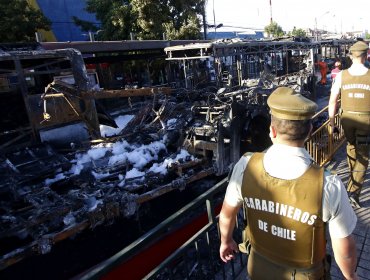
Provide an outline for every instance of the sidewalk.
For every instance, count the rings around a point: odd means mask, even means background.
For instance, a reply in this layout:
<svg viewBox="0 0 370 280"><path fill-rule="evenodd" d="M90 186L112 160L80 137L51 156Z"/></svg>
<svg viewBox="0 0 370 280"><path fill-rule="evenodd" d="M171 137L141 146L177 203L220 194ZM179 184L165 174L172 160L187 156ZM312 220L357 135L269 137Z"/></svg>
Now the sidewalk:
<svg viewBox="0 0 370 280"><path fill-rule="evenodd" d="M370 176L370 172L368 167L366 178L360 199L360 201L364 207L360 209L355 209L358 219L357 225L354 233L357 245L358 261L358 265L357 269L358 275L361 280L370 280ZM346 149L344 144L335 155L332 161L328 163L326 167L336 172L341 178L344 184L346 185L349 175L348 171L349 171L346 159ZM318 86L317 89L318 94L317 97L317 102L320 108L327 106L330 94L330 85L324 87ZM340 271L334 260L331 271L332 279L343 279ZM331 246L329 241L328 250L333 255Z"/></svg>
<svg viewBox="0 0 370 280"><path fill-rule="evenodd" d="M357 271L360 280L370 280L370 182L369 169L368 169L363 189L361 194L360 201L362 203L363 207L359 209L355 209L358 219L357 225L354 234L357 246L358 262ZM344 144L334 157L334 159L326 166L330 169L335 170L345 184L347 183L349 175L346 159L345 146ZM334 261L331 269L332 279L343 279L340 270ZM328 244L328 248L333 256L330 244Z"/></svg>

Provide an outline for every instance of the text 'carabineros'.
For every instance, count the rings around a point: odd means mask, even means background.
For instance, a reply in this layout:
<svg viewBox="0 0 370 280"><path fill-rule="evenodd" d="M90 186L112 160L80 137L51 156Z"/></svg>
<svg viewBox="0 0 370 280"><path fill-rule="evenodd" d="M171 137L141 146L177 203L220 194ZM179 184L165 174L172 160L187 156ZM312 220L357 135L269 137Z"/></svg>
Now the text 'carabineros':
<svg viewBox="0 0 370 280"><path fill-rule="evenodd" d="M317 215L312 214L290 205L283 204L278 202L255 198L251 198L245 197L244 200L247 207L253 209L283 216L298 221L302 223L306 223L309 225L313 225L316 219L317 219Z"/></svg>

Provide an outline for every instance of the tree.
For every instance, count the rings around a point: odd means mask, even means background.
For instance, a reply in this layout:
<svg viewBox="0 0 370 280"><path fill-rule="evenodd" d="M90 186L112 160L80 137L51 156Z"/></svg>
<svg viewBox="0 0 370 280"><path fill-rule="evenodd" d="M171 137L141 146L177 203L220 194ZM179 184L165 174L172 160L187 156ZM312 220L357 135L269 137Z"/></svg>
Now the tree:
<svg viewBox="0 0 370 280"><path fill-rule="evenodd" d="M24 0L0 0L0 42L26 42L35 41L35 32L40 29L50 30L51 22L43 15L41 11L36 10L28 4L28 2Z"/></svg>
<svg viewBox="0 0 370 280"><path fill-rule="evenodd" d="M135 32L136 28L134 27L136 20L136 16L132 14L132 8L128 1L116 0L107 1L103 0L87 0L86 10L91 13L95 14L97 19L101 22L100 31L97 37L98 40L122 40L130 38L130 32ZM85 31L97 31L98 27L91 23L74 18L75 24L81 27Z"/></svg>
<svg viewBox="0 0 370 280"><path fill-rule="evenodd" d="M274 21L269 24L270 25L265 26L264 30L268 35L276 38L276 37L280 37L284 36L284 32L281 26L280 26L275 22Z"/></svg>
<svg viewBox="0 0 370 280"><path fill-rule="evenodd" d="M291 34L293 35L291 36L300 37L305 37L307 36L306 31L300 28L296 29L295 25L294 27Z"/></svg>
<svg viewBox="0 0 370 280"><path fill-rule="evenodd" d="M104 0L87 0L87 11L95 14L97 19L102 23L99 34L99 39L106 40L122 40L130 38L130 33L134 33L137 39L162 39L165 32L167 39L196 39L200 38L201 17L204 11L205 0L191 0L187 1L169 0L127 0L129 1L115 0L108 1ZM89 27L87 23L78 22L75 18L75 23L80 26Z"/></svg>
<svg viewBox="0 0 370 280"><path fill-rule="evenodd" d="M162 38L162 34L165 33L168 39L198 39L200 36L200 20L198 16L202 15L204 1L194 0L187 1L169 0L158 0L154 1L150 0L132 0L131 2L135 13L137 14L137 20L138 28L140 31L139 36L143 39L158 39Z"/></svg>

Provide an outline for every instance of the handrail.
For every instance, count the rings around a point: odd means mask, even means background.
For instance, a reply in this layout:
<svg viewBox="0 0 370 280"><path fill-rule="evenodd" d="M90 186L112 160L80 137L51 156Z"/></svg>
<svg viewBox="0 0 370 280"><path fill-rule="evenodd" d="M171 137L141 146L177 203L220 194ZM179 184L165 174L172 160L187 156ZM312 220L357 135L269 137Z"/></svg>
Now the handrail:
<svg viewBox="0 0 370 280"><path fill-rule="evenodd" d="M128 279L148 279L163 272L169 265L183 254L192 246L199 247L201 238L210 240L210 235L218 234L218 224L216 216L218 215L227 184L227 177L223 180L175 213L125 248L82 275L79 275L76 279L84 280L89 279L116 279L121 275ZM150 268L148 256L144 259L140 259L143 252L153 250L154 254L157 254L155 246L162 242L166 242L166 238L171 239L171 236L183 236L185 240L176 240L172 239L171 242L177 242L177 247L171 251L165 256L155 256L155 261L154 266ZM134 271L137 264L142 275L127 275L127 268L126 263ZM209 241L206 250L213 251L212 245ZM199 209L204 209L203 214L199 214ZM193 219L188 216L197 213ZM186 218L187 224L183 225L184 218ZM151 269L145 272L146 266ZM240 270L244 266L239 264ZM216 262L220 262L218 256ZM209 258L214 258L211 254ZM221 270L225 269L223 265ZM156 248L161 250L164 248ZM223 271L224 276L226 271ZM176 234L169 234L174 232ZM245 265L245 259L243 264Z"/></svg>
<svg viewBox="0 0 370 280"><path fill-rule="evenodd" d="M335 115L335 125L338 129L338 133L333 134L329 133L330 129L329 121L326 115L328 111L328 105L321 110L313 116L313 123L318 122L322 118L327 119L321 126L314 131L305 144L307 150L311 156L318 165L323 166L331 160L335 153L345 142L344 132L341 126L341 122L340 118L338 114Z"/></svg>

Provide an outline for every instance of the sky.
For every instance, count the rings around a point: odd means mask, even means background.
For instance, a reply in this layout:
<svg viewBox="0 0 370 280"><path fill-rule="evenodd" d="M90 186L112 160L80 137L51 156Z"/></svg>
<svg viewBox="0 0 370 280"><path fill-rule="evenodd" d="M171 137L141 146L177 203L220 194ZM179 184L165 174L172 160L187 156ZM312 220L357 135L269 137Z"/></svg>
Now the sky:
<svg viewBox="0 0 370 280"><path fill-rule="evenodd" d="M350 5L351 2L342 0L265 0L207 0L206 15L208 24L214 24L213 10L217 25L221 23L225 26L232 26L261 29L270 23L271 11L272 10L272 19L280 25L284 31L291 31L293 27L300 28L315 28L315 17L317 22L317 28L332 31L342 32L370 30L370 18L368 15L370 11L370 0L353 0L354 5ZM272 8L270 10L270 1Z"/></svg>

